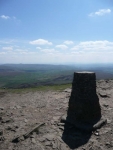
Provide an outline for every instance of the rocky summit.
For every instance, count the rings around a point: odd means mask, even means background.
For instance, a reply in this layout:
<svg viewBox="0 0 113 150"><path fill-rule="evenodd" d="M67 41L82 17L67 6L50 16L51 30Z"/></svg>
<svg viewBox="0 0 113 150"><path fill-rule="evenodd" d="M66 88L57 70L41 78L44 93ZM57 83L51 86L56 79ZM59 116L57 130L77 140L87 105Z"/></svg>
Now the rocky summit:
<svg viewBox="0 0 113 150"><path fill-rule="evenodd" d="M113 87L113 80L98 80L94 83L92 83L95 75L92 73L90 77L84 82L84 85L80 85L82 81L80 77L79 80L75 86L76 78L78 78L78 73L73 80L72 89L68 88L63 91L27 91L19 93L8 91L5 89L0 91L0 150L70 150L74 149L81 150L105 150L107 149L112 150L113 148ZM65 122L66 118L62 116L64 116L72 113L72 108L77 107L76 111L75 109L77 115L74 115L76 119L82 122L86 121L90 118L94 117L90 113L87 119L85 108L82 114L80 105L76 106L71 103L75 103L75 97L79 97L78 96L82 90L82 95L80 95L80 99L84 106L86 99L82 99L84 97L88 98L86 94L89 96L90 104L93 100L97 102L98 106L91 105L91 109L86 111L93 113L96 117L99 113L99 119L103 117L107 120L102 127L94 130L82 130L76 127L73 123ZM91 93L90 85L96 92ZM85 86L88 93L84 93L83 87ZM81 121L83 113L86 118ZM76 88L80 86L80 91ZM84 77L88 73L84 73ZM92 94L94 95L94 99L90 99L93 98ZM101 109L101 115L100 113Z"/></svg>

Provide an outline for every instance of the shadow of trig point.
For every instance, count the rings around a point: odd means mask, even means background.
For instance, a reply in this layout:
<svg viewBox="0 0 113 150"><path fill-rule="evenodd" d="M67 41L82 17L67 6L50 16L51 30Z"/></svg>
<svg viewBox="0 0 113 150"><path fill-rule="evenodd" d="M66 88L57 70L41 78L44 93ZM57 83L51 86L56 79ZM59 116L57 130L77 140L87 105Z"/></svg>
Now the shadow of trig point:
<svg viewBox="0 0 113 150"><path fill-rule="evenodd" d="M67 122L72 124L77 128L84 130L89 131L95 130L99 128L106 123L106 119L103 119L101 115L101 110L99 102L99 99L96 93L96 76L94 72L87 72L83 71L85 72L75 72L74 75L72 86L72 90L70 99L69 100L69 105L66 120L63 122Z"/></svg>

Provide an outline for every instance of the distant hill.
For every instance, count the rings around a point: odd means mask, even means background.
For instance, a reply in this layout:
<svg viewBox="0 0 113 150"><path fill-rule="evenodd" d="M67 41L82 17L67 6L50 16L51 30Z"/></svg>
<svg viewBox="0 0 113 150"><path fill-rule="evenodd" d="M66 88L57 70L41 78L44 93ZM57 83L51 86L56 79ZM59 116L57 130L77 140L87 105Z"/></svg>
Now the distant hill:
<svg viewBox="0 0 113 150"><path fill-rule="evenodd" d="M42 85L49 85L60 84L64 84L71 83L73 78L73 73L77 71L91 71L96 73L97 80L98 79L113 79L113 65L111 64L85 64L67 65L56 65L38 64L3 64L5 65L0 65L0 88L19 88L34 87Z"/></svg>

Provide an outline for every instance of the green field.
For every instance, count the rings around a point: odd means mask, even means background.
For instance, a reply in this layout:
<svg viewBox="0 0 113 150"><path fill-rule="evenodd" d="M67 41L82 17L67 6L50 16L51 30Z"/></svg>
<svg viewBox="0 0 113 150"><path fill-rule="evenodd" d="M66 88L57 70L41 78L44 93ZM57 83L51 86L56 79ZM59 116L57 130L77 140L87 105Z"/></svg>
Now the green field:
<svg viewBox="0 0 113 150"><path fill-rule="evenodd" d="M8 65L0 65L0 88L10 88L14 89L23 88L37 88L45 86L62 85L71 84L73 79L73 73L76 71L84 71L82 70L92 71L96 72L97 78L98 79L112 79L113 77L113 69L112 65L107 66L103 66L79 65L74 66L64 65L43 65L45 64L39 65L35 64L31 65L32 64L27 65L21 64L15 65L17 64L10 65L6 64Z"/></svg>
<svg viewBox="0 0 113 150"><path fill-rule="evenodd" d="M19 93L17 94L30 92L42 91L46 91L44 92L51 91L57 91L61 92L68 88L71 88L73 86L70 84L61 84L59 85L54 85L46 86L48 85L44 86L40 86L31 88L32 87L28 88L24 88L14 89L9 88L11 89L7 88L9 89L0 89L0 96L1 96L6 93Z"/></svg>
<svg viewBox="0 0 113 150"><path fill-rule="evenodd" d="M59 66L43 65L39 66L29 65L21 66L23 65L18 66L12 65L9 69L5 66L0 73L0 87L3 88L23 88L32 87L36 87L44 85L64 84L71 83L72 78L72 74L73 72L70 67L68 69L63 66L57 67Z"/></svg>

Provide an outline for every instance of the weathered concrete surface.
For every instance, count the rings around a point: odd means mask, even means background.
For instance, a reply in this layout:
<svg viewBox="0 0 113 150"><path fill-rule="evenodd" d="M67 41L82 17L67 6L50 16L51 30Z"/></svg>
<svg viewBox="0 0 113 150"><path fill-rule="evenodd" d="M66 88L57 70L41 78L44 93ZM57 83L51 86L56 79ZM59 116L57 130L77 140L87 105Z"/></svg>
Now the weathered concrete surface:
<svg viewBox="0 0 113 150"><path fill-rule="evenodd" d="M99 121L101 117L101 111L99 101L99 99L96 93L96 76L94 72L75 72L74 75L72 86L72 90L70 99L69 100L69 106L67 116L67 120L71 123L76 125L79 123L84 123L93 124ZM80 125L80 124L78 125L79 127Z"/></svg>

